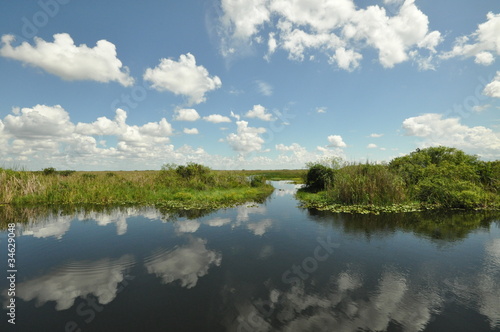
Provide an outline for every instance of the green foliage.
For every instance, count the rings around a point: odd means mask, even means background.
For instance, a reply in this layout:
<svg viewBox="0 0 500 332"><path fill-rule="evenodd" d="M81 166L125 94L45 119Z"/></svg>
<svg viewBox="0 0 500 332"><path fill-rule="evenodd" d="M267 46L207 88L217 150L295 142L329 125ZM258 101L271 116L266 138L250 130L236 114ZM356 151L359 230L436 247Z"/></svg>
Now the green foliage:
<svg viewBox="0 0 500 332"><path fill-rule="evenodd" d="M437 175L422 180L417 184L415 194L419 201L432 204L438 204L443 207L450 208L474 208L485 207L489 202L489 198L485 191L479 186L469 181L460 180L450 181L450 178Z"/></svg>
<svg viewBox="0 0 500 332"><path fill-rule="evenodd" d="M59 171L56 173L62 176L69 176L71 175L76 171L72 170L61 170L63 171Z"/></svg>
<svg viewBox="0 0 500 332"><path fill-rule="evenodd" d="M47 168L43 169L43 174L46 175L52 175L56 173L56 169L52 167Z"/></svg>
<svg viewBox="0 0 500 332"><path fill-rule="evenodd" d="M202 165L201 164L193 163L189 162L186 166L181 165L177 166L175 170L177 174L186 179L191 179L197 177L198 177L202 178L207 176L210 171L210 168Z"/></svg>
<svg viewBox="0 0 500 332"><path fill-rule="evenodd" d="M404 202L406 198L406 193L403 180L397 175L391 172L386 165L365 163L367 164L357 164L346 166L336 172L333 184L328 190L328 194L334 202L348 205L365 204L386 205Z"/></svg>
<svg viewBox="0 0 500 332"><path fill-rule="evenodd" d="M325 190L332 182L334 178L335 170L327 166L318 163L309 165L309 169L305 176L305 180L306 188L310 190L315 191Z"/></svg>
<svg viewBox="0 0 500 332"><path fill-rule="evenodd" d="M251 187L260 187L266 184L266 179L264 176L260 175L255 175L250 177L250 183Z"/></svg>
<svg viewBox="0 0 500 332"><path fill-rule="evenodd" d="M410 204L418 202L435 207L472 209L498 207L500 202L498 193L500 188L500 161L486 162L478 160L477 156L469 155L458 149L440 146L417 150L405 156L393 159L388 165L362 164L344 165L338 169L333 167L343 164L337 161L332 168L324 163L308 164L309 169L306 175L306 190L319 191L325 191L321 197L311 197L317 206L330 206L335 210L339 209L335 205L365 206L369 205L386 206L397 204Z"/></svg>

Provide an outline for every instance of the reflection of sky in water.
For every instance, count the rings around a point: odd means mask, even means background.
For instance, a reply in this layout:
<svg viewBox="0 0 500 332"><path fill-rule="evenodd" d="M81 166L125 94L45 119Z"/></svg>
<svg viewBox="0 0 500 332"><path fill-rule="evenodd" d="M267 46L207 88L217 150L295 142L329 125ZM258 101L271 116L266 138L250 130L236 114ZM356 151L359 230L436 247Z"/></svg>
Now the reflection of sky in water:
<svg viewBox="0 0 500 332"><path fill-rule="evenodd" d="M252 300L233 299L237 306L238 316L226 327L231 331L241 330L246 331L253 330L270 331L274 330L269 322L277 320L283 326L279 331L353 331L366 330L381 331L387 329L391 321L396 321L402 326L404 331L420 331L428 324L433 314L439 311L443 302L438 289L431 289L422 285L412 285L408 278L393 269L389 269L384 271L373 289L364 289L362 293L357 291L365 286L360 275L351 271L345 271L336 276L325 288L317 292L306 291L306 283L302 283L292 286L285 291L281 291L276 288L268 287L268 298ZM233 294L226 293L226 297Z"/></svg>
<svg viewBox="0 0 500 332"><path fill-rule="evenodd" d="M122 316L121 330L127 331L131 322L120 313L137 300L126 296L142 296L143 306L134 308L141 317L152 313L168 327L168 319L180 319L176 327L196 321L202 316L214 327L223 326L229 331L347 331L396 329L406 331L434 330L433 321L460 319L463 313L479 320L483 330L500 328L500 242L498 226L472 231L457 239L445 238L438 241L415 236L409 228L402 228L397 222L390 226L393 230L377 236L365 236L379 232L378 224L368 223L374 220L383 225L381 219L315 215L296 208L297 204L290 195L295 193L296 185L279 184L278 189L264 205L250 203L209 214L167 214L152 208L122 208L104 212L80 212L68 216L54 215L17 226L23 250L18 253L25 265L22 279L18 280L18 299L25 313L39 323L50 310L57 313L76 306L78 298L95 297L100 304L114 303L99 313L99 320L105 322L109 313ZM339 239L340 245L326 261L318 262L318 269L310 273L310 277L295 285L288 284L282 279L284 272L313 254L318 236ZM120 286L130 274L135 280L121 293ZM34 257L32 250L43 249L44 257ZM6 292L3 283L0 290L5 304ZM104 330L98 322L88 329ZM167 316L164 312L166 302L170 303ZM192 303L202 309L192 311ZM34 305L44 306L41 312Z"/></svg>
<svg viewBox="0 0 500 332"><path fill-rule="evenodd" d="M117 235L122 235L126 234L128 227L127 220L134 217L141 217L151 220L164 220L166 216L154 208L117 208L106 212L98 212L92 211L83 213L83 212L67 215L52 214L47 217L43 217L38 219L33 219L27 224L18 224L21 231L19 236L32 236L36 238L43 238L54 237L60 240L67 233L73 220L81 221L90 220L94 220L98 226L106 226L112 224L116 224ZM252 203L248 203L235 208L237 213L235 218L209 217L200 220L192 219L178 220L174 221L175 230L179 233L196 233L202 224L211 227L218 227L230 225L232 229L244 226L249 230L256 235L263 235L272 225L272 220L268 218L264 218L257 222L249 222L253 215L264 215L268 212L266 206Z"/></svg>
<svg viewBox="0 0 500 332"><path fill-rule="evenodd" d="M71 308L77 298L93 294L101 304L107 304L115 298L119 283L123 281L126 274L126 270L136 262L132 255L124 255L117 259L106 258L96 261L88 261L72 262L56 268L49 273L26 281L18 282L16 289L16 296L25 301L36 300L37 305L42 305L49 301L56 301L56 310L63 310ZM2 295L6 298L6 290Z"/></svg>
<svg viewBox="0 0 500 332"><path fill-rule="evenodd" d="M166 284L179 280L182 287L191 288L196 286L198 279L208 273L209 268L213 265L220 266L222 258L221 254L207 249L206 246L207 241L199 238L190 238L189 244L181 246L169 251L158 250L150 258L146 259L145 266L148 272L161 278L162 282Z"/></svg>

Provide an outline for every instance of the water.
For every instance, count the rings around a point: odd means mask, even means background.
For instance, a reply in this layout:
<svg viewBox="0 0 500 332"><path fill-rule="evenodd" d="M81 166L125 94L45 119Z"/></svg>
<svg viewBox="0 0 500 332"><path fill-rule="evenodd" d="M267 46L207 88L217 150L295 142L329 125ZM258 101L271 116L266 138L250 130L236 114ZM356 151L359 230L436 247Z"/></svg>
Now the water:
<svg viewBox="0 0 500 332"><path fill-rule="evenodd" d="M0 289L4 308L0 325L1 331L481 331L500 331L500 222L492 214L470 212L407 214L372 216L340 215L300 209L293 197L294 185L276 181L277 190L265 204L247 204L236 208L207 213L198 211L171 213L150 208L124 208L107 211L29 216L31 222L17 225L16 326L7 323L7 283L3 277ZM2 261L6 262L6 230L1 235Z"/></svg>

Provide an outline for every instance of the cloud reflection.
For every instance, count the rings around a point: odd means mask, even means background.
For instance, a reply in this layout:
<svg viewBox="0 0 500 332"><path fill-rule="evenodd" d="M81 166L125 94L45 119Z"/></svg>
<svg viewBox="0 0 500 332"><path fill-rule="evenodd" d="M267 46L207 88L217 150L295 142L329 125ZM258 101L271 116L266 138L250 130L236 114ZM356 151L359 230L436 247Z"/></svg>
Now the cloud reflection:
<svg viewBox="0 0 500 332"><path fill-rule="evenodd" d="M190 238L189 244L178 247L170 251L161 251L155 252L151 258L146 260L145 265L148 272L161 278L163 283L166 284L179 280L182 287L191 288L196 286L198 279L208 273L209 268L213 265L220 266L222 258L222 254L207 249L206 245L207 241L199 238Z"/></svg>
<svg viewBox="0 0 500 332"><path fill-rule="evenodd" d="M123 281L127 270L136 262L132 255L124 255L117 259L106 258L96 261L76 261L56 269L49 273L30 280L18 283L16 291L16 297L26 301L36 300L37 307L43 305L47 302L52 301L56 302L56 310L63 310L71 308L78 297L84 297L88 295L93 294L101 304L106 304L112 301L116 296L119 283ZM6 296L6 290L2 294Z"/></svg>

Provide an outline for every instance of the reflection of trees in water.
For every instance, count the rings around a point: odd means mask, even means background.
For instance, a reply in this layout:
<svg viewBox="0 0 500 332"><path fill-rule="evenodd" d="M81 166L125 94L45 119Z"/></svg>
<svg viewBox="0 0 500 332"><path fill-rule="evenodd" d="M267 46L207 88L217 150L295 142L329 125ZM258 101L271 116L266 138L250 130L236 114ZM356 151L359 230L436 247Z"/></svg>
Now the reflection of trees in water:
<svg viewBox="0 0 500 332"><path fill-rule="evenodd" d="M308 209L310 218L318 223L329 224L336 228L340 228L346 233L360 233L365 234L368 238L372 235L388 235L397 231L412 232L418 236L438 240L454 241L461 240L467 237L469 233L481 229L488 230L492 222L498 222L500 215L499 211L434 211L403 213L392 213L377 215L345 214L327 212L313 209Z"/></svg>

